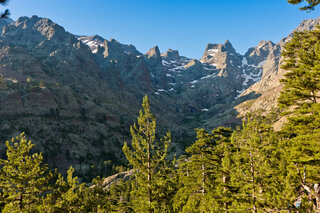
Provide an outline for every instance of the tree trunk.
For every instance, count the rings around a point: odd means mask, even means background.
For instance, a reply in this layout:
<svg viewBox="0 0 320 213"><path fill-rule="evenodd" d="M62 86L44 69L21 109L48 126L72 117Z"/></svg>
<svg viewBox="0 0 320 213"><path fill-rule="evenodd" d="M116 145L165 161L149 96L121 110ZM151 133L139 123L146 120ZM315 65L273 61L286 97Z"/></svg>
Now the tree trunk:
<svg viewBox="0 0 320 213"><path fill-rule="evenodd" d="M205 177L206 179L205 172L205 166L203 162L202 163L202 177L203 175L202 184L202 194L204 198L205 192Z"/></svg>
<svg viewBox="0 0 320 213"><path fill-rule="evenodd" d="M314 189L316 201L316 212L319 213L320 211L320 193L319 195L320 191L320 186L317 182L315 185L314 183Z"/></svg>
<svg viewBox="0 0 320 213"><path fill-rule="evenodd" d="M19 200L19 210L22 211L23 207L23 195L21 192Z"/></svg>
<svg viewBox="0 0 320 213"><path fill-rule="evenodd" d="M150 163L151 159L150 154L150 140L148 143L148 151L147 155L149 156L147 156L148 160L147 165L148 175L147 180L148 178L148 200L149 208L149 212L152 212L151 205L152 199L151 184L151 172Z"/></svg>
<svg viewBox="0 0 320 213"><path fill-rule="evenodd" d="M227 178L225 174L223 174L222 180L224 184L225 185L226 181L226 177ZM227 205L225 201L224 204L225 209L227 209ZM226 188L224 185L223 191L224 193L227 189Z"/></svg>
<svg viewBox="0 0 320 213"><path fill-rule="evenodd" d="M251 169L251 174L252 190L252 200L253 198L252 202L253 208L252 206L253 210L253 213L256 213L257 212L256 203L255 187L255 172L254 168L253 155L251 150L250 152L250 156L251 166L250 171Z"/></svg>

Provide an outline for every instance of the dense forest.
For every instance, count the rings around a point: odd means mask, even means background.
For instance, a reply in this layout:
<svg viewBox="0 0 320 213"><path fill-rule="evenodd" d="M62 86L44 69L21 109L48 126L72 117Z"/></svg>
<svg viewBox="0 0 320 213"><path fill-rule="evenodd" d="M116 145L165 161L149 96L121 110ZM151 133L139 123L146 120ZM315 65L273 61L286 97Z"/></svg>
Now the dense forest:
<svg viewBox="0 0 320 213"><path fill-rule="evenodd" d="M152 107L147 96L144 97L142 107L136 124L130 128L132 140L124 144L122 149L128 163L127 167L114 168L114 173L126 174L126 178L120 178L106 186L104 178L97 177L90 183L82 183L73 174L75 170L70 166L66 178L56 170L52 171L43 161L42 153L33 153L34 144L22 134L6 143L7 159L0 159L0 212L248 212L320 212L320 98L320 25L315 30L309 31L295 32L293 39L285 45L282 54L286 63L281 67L286 70L285 78L280 81L285 85L278 100L278 108L268 117L248 113L243 120L243 124L234 129L221 127L208 132L203 129L196 129L197 140L185 150L185 155L171 158L168 152L171 142L170 131L163 137L156 134L156 120L151 111ZM287 119L280 131L274 131L273 124L281 118ZM320 3L317 1L307 1L309 5L301 9L309 10ZM302 1L288 1L294 4Z"/></svg>

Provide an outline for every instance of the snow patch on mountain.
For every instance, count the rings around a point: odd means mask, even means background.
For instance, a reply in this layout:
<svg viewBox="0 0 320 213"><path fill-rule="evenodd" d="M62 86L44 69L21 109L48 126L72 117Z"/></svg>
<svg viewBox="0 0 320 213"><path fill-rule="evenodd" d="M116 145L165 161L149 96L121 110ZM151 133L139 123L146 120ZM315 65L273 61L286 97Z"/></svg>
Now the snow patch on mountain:
<svg viewBox="0 0 320 213"><path fill-rule="evenodd" d="M92 52L92 53L96 53L98 49L98 46L101 46L102 48L103 44L101 41L97 40L92 40L90 39L86 36L80 36L82 37L78 37L78 41L79 40L86 45L89 46Z"/></svg>

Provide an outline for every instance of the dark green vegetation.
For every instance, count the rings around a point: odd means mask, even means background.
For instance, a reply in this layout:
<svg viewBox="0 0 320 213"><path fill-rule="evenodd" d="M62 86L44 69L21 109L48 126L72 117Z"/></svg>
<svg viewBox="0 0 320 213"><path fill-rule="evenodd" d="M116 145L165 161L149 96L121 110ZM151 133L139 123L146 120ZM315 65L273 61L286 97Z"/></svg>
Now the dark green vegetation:
<svg viewBox="0 0 320 213"><path fill-rule="evenodd" d="M120 173L127 174L127 178L121 178L106 185L106 181L96 177L90 188L84 183L80 184L77 177L73 177L74 168L70 167L66 180L57 172L49 171L47 165L42 164L42 155L30 152L33 145L23 134L7 143L7 159L0 160L1 168L0 172L1 202L0 207L3 212L248 212L320 212L320 165L319 145L320 137L320 106L319 102L320 82L320 26L314 30L295 33L294 38L284 46L285 65L283 67L287 72L283 81L285 86L279 99L279 105L282 116L288 116L288 120L281 131L275 132L272 127L276 117L262 117L248 114L245 118L243 124L234 131L230 128L220 127L210 132L200 129L196 130L197 140L186 149L186 155L169 161L168 155L171 139L169 131L162 139L156 133L156 121L150 110L150 105L147 95L143 100L143 109L140 113L137 123L131 127L132 142L124 144L123 151L129 163L130 171Z"/></svg>
<svg viewBox="0 0 320 213"><path fill-rule="evenodd" d="M265 117L249 114L245 118L243 124L235 129L220 127L208 132L203 129L196 129L197 140L190 145L183 156L170 158L171 133L167 132L163 138L156 134L156 121L150 110L150 105L147 95L143 100L143 109L140 113L137 123L130 128L132 141L121 148L129 164L127 168L120 167L112 169L120 173L104 179L96 177L91 184L81 183L73 174L75 170L71 166L65 177L57 171L50 171L48 166L44 164L42 154L32 152L34 145L22 134L18 137L6 142L6 158L0 160L0 212L249 212L320 212L320 157L319 153L320 129L320 106L319 102L320 84L320 26L312 31L296 32L292 40L284 46L283 55L286 61L282 68L288 71L282 81L285 86L278 100L280 115ZM287 121L280 131L273 131L273 125L280 116L286 117ZM48 86L47 82L34 82L31 78L27 81L33 83L32 89L39 90ZM104 173L111 173L110 160L102 162ZM90 167L93 177L97 172L97 167ZM54 118L58 112L51 110L49 115ZM81 110L82 116L86 118L86 110ZM306 1L315 6L318 1ZM298 3L302 1L291 1L291 3Z"/></svg>
<svg viewBox="0 0 320 213"><path fill-rule="evenodd" d="M9 10L7 9L2 13L0 14L0 18L8 18L10 14ZM9 0L0 0L0 5L6 5L7 4Z"/></svg>
<svg viewBox="0 0 320 213"><path fill-rule="evenodd" d="M291 4L299 4L303 2L303 3L306 2L307 4L307 5L300 8L300 10L305 10L309 11L314 9L320 2L319 0L289 0L287 1Z"/></svg>

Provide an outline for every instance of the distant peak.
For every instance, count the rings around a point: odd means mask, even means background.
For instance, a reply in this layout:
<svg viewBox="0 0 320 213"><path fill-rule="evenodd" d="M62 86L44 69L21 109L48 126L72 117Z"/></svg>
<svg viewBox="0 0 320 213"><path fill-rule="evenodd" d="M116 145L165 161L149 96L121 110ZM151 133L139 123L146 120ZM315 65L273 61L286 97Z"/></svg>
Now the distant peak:
<svg viewBox="0 0 320 213"><path fill-rule="evenodd" d="M219 44L213 43L215 44L210 43L208 44L207 45L205 51L207 51L211 49L218 49L219 48Z"/></svg>
<svg viewBox="0 0 320 213"><path fill-rule="evenodd" d="M168 49L167 52L166 52L162 54L161 55L161 56L170 60L175 60L179 58L180 56L178 50Z"/></svg>
<svg viewBox="0 0 320 213"><path fill-rule="evenodd" d="M274 46L275 45L272 41L268 40L270 41L261 40L258 44L258 48L261 47L268 45L269 46Z"/></svg>
<svg viewBox="0 0 320 213"><path fill-rule="evenodd" d="M96 40L97 39L98 40L102 40L100 41L106 40L100 36L96 34L97 35L93 35L88 38Z"/></svg>
<svg viewBox="0 0 320 213"><path fill-rule="evenodd" d="M231 46L231 42L228 40L226 40L224 44L225 45L229 45L230 44Z"/></svg>
<svg viewBox="0 0 320 213"><path fill-rule="evenodd" d="M160 57L160 52L158 46L156 46L152 48L145 54L148 55L149 59L151 57Z"/></svg>
<svg viewBox="0 0 320 213"><path fill-rule="evenodd" d="M262 40L257 44L259 45L263 45L267 43L267 41L263 40Z"/></svg>
<svg viewBox="0 0 320 213"><path fill-rule="evenodd" d="M30 18L25 16L26 17L20 17L15 23L16 26L22 26L24 28L30 27L34 27L38 28L38 27L43 25L52 26L57 26L59 25L55 24L51 19L39 17L35 15L31 17ZM60 26L62 29L63 27Z"/></svg>
<svg viewBox="0 0 320 213"><path fill-rule="evenodd" d="M118 41L113 38L112 38L108 41L111 43L120 43Z"/></svg>
<svg viewBox="0 0 320 213"><path fill-rule="evenodd" d="M230 52L235 53L235 50L232 45L230 41L228 40L226 40L224 44L211 43L207 44L205 51L206 52L210 50L217 50L219 52Z"/></svg>
<svg viewBox="0 0 320 213"><path fill-rule="evenodd" d="M300 31L307 30L307 31L311 30L317 25L320 23L320 17L319 17L315 19L306 19L302 21L296 29L293 30L295 31Z"/></svg>
<svg viewBox="0 0 320 213"><path fill-rule="evenodd" d="M229 40L226 40L223 46L225 48L222 48L222 51L232 52L235 53L236 52L231 43Z"/></svg>

